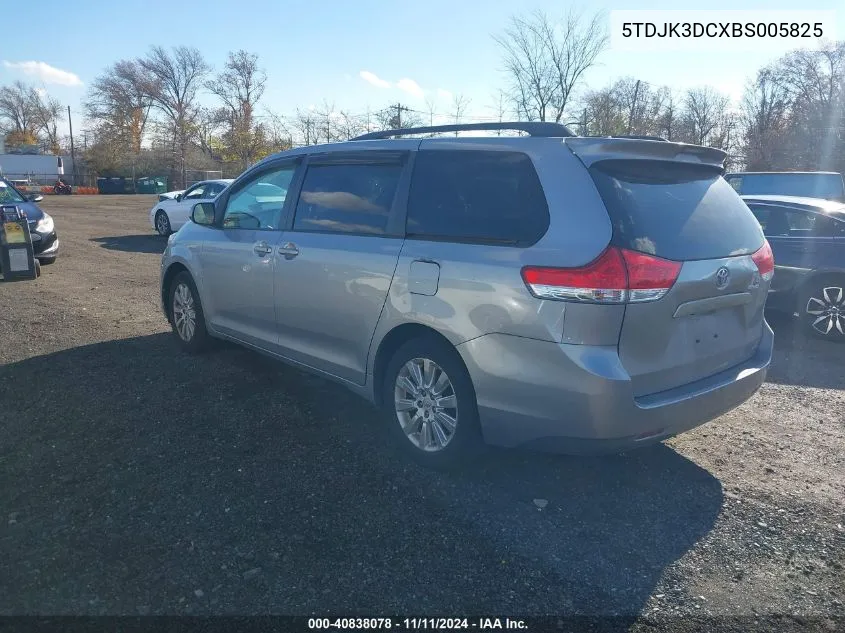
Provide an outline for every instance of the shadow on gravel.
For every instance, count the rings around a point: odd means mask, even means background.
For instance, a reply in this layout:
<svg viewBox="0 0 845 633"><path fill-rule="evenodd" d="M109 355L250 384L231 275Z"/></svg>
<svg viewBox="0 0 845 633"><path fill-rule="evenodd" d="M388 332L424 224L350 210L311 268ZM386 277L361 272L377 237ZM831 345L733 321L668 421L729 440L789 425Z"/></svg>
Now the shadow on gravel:
<svg viewBox="0 0 845 633"><path fill-rule="evenodd" d="M274 363L254 353L227 346L199 357L182 354L167 333L80 347L0 367L0 429L0 503L10 522L0 540L0 613L81 614L191 613L240 614L278 613L407 614L620 614L628 618L639 612L665 570L711 530L723 504L720 483L707 472L664 445L614 457L582 459L496 450L458 474L431 473L408 463L394 452L372 407L340 387Z"/></svg>
<svg viewBox="0 0 845 633"><path fill-rule="evenodd" d="M126 252L159 254L163 253L166 246L166 239L156 234L148 235L132 235L92 238L92 241L99 243L103 248Z"/></svg>
<svg viewBox="0 0 845 633"><path fill-rule="evenodd" d="M775 333L775 347L773 359L767 377L767 382L819 388L845 390L845 344L832 343L806 335L802 330L799 323L788 315L778 312L767 312L766 318Z"/></svg>

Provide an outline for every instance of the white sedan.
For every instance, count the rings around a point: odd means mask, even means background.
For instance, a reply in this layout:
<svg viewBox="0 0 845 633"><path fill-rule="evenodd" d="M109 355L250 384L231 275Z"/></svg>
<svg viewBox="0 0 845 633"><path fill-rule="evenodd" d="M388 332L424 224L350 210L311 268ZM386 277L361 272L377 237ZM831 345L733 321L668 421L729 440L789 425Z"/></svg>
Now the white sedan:
<svg viewBox="0 0 845 633"><path fill-rule="evenodd" d="M210 201L217 197L233 180L230 179L203 181L196 183L183 192L176 193L173 197L160 198L150 210L149 215L151 226L161 235L166 236L178 230L189 221L193 207L197 202Z"/></svg>

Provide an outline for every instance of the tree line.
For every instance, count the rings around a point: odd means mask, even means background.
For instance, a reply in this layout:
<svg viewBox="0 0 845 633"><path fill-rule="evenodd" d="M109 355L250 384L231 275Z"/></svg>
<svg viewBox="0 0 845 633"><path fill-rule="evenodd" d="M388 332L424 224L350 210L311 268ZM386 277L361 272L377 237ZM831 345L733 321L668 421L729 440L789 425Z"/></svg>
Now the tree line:
<svg viewBox="0 0 845 633"><path fill-rule="evenodd" d="M729 166L760 170L845 170L845 41L816 50L799 50L786 54L751 78L739 105L709 85L678 91L669 86L656 86L635 77L622 77L604 87L592 88L583 81L588 70L600 62L609 42L602 15L570 11L560 22L539 11L513 18L502 32L493 36L501 51L504 82L493 98L490 117L468 116L470 101L462 95L454 96L446 114L430 99L418 110L394 103L363 113L353 113L328 101L281 117L262 102L268 77L256 55L243 50L230 52L222 68L215 72L196 48L154 46L143 56L119 61L106 68L89 86L83 105L87 128L81 151L87 169L105 175L168 174L173 184L184 184L187 169L225 169L231 177L268 154L295 146L344 140L368 131L472 120L531 120L563 122L584 135L644 135L717 147L729 152ZM7 147L34 145L57 152L62 142L56 131L64 113L60 103L31 86L18 82L0 88L0 132L4 133Z"/></svg>

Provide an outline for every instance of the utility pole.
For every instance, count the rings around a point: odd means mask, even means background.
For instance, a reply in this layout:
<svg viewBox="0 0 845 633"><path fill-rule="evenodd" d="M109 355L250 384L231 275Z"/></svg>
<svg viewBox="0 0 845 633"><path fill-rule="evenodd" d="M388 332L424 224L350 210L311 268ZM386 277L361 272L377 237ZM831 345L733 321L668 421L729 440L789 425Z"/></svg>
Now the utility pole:
<svg viewBox="0 0 845 633"><path fill-rule="evenodd" d="M634 94L629 114L627 135L631 135L632 131L633 118L637 103L638 95L641 81L637 79L635 86Z"/></svg>
<svg viewBox="0 0 845 633"><path fill-rule="evenodd" d="M583 111L581 126L581 136L587 136L587 108L584 108Z"/></svg>
<svg viewBox="0 0 845 633"><path fill-rule="evenodd" d="M68 118L70 134L71 153L72 165L72 185L75 186L76 184L76 169L75 154L73 136L72 122L71 117L71 110L69 104L67 108L68 112Z"/></svg>
<svg viewBox="0 0 845 633"><path fill-rule="evenodd" d="M400 103L397 103L395 107L397 111L396 119L397 123L396 128L398 129L402 129L402 125L401 120L402 111L410 111L410 108L404 106Z"/></svg>

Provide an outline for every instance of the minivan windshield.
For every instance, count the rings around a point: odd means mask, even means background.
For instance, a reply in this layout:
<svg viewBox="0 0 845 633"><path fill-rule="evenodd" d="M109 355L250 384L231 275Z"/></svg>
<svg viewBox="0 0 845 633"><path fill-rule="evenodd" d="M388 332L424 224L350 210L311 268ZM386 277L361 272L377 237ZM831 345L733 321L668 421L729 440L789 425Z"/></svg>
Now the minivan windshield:
<svg viewBox="0 0 845 633"><path fill-rule="evenodd" d="M845 187L841 174L785 173L730 174L726 177L729 183L742 195L779 195L818 198L841 201L845 201Z"/></svg>
<svg viewBox="0 0 845 633"><path fill-rule="evenodd" d="M709 259L750 254L762 247L764 240L760 225L746 205L717 169L703 165L647 160L605 160L597 163L589 170L610 215L614 230L614 241L617 246L679 261Z"/></svg>

